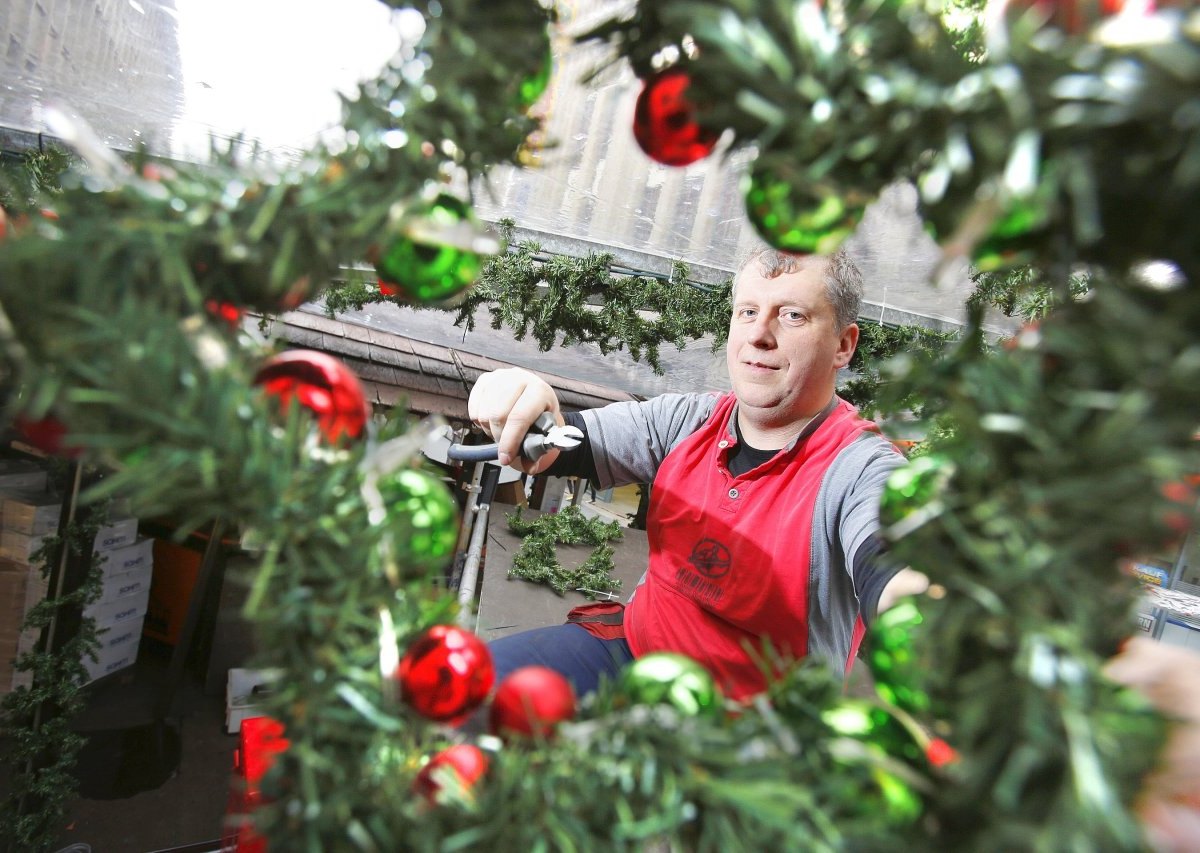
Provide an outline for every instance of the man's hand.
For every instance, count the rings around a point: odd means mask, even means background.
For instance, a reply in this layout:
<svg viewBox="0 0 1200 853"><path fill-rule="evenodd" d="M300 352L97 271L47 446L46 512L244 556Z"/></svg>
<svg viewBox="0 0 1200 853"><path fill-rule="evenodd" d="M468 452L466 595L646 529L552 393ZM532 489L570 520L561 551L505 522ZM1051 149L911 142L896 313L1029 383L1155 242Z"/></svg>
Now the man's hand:
<svg viewBox="0 0 1200 853"><path fill-rule="evenodd" d="M519 368L507 368L484 374L477 380L471 391L468 402L468 413L473 423L490 435L499 445L498 462L503 465L511 465L529 474L536 474L546 469L558 456L558 449L552 449L535 462L531 462L520 456L521 442L537 418L545 411L552 412L558 425L564 424L556 394L551 386L533 373Z"/></svg>
<svg viewBox="0 0 1200 853"><path fill-rule="evenodd" d="M1168 738L1159 757L1158 766L1144 781L1137 808L1154 850L1178 853L1200 849L1200 694L1200 654L1144 638L1134 638L1105 666L1105 674L1114 681L1138 690L1161 712L1173 720Z"/></svg>
<svg viewBox="0 0 1200 853"><path fill-rule="evenodd" d="M876 610L877 613L883 613L904 597L925 593L930 587L930 582L925 575L910 568L904 568L891 578L880 594Z"/></svg>

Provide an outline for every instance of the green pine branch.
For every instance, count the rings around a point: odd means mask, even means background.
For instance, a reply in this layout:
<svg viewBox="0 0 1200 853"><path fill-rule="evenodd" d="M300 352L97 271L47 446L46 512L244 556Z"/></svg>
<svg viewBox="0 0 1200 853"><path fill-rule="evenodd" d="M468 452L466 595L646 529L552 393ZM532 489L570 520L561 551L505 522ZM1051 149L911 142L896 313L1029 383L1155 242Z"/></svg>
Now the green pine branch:
<svg viewBox="0 0 1200 853"><path fill-rule="evenodd" d="M620 588L620 580L612 576L614 551L605 543L623 536L618 522L604 522L596 518L586 518L577 507L567 507L556 513L545 514L529 521L523 520L520 507L508 517L509 529L524 540L514 558L508 576L549 586L560 596L571 590L580 591L589 599L595 599L598 594L614 592ZM589 556L575 569L566 569L559 560L556 546L584 544L596 546Z"/></svg>

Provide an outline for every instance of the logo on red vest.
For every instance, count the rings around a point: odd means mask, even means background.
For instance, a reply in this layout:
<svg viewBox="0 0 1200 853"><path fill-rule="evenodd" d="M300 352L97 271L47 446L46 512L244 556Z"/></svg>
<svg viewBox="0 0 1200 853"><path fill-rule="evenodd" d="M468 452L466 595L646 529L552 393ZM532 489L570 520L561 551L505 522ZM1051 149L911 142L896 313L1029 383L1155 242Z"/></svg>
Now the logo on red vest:
<svg viewBox="0 0 1200 853"><path fill-rule="evenodd" d="M728 573L731 567L731 554L728 548L715 540L706 538L699 541L695 546L689 558L689 562L700 574L712 579L719 579Z"/></svg>

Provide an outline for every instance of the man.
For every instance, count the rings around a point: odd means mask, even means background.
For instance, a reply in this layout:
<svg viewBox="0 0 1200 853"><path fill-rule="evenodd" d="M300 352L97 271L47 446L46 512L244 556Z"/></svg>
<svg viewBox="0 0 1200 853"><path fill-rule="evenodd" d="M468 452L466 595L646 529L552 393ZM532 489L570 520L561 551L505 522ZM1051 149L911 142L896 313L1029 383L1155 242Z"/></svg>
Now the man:
<svg viewBox="0 0 1200 853"><path fill-rule="evenodd" d="M500 442L500 461L533 473L586 476L606 487L635 482L654 482L647 527L650 552L648 569L625 610L622 627L584 621L522 633L491 644L498 679L522 665L541 664L562 672L582 695L637 656L656 651L678 651L704 664L731 697L741 698L763 690L770 662L816 655L848 671L866 623L898 597L927 587L925 576L887 563L877 531L879 495L888 476L904 460L874 427L835 394L837 373L853 356L859 331L855 321L862 294L861 275L843 251L829 257L801 257L760 248L735 277L727 357L731 394L667 394L642 403L621 403L565 417L586 434L581 447L529 463L516 455L522 437L537 417L547 410L565 422L552 388L530 372L510 368L481 376L467 404L472 419Z"/></svg>

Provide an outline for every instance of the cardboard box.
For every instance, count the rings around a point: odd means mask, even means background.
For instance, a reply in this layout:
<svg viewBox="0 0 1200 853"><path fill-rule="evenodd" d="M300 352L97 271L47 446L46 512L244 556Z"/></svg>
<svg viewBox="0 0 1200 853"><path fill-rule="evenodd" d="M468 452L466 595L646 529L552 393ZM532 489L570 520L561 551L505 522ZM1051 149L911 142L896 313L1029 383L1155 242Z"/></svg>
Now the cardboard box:
<svg viewBox="0 0 1200 853"><path fill-rule="evenodd" d="M123 548L135 543L137 539L138 520L135 518L112 519L108 524L99 530L94 541L94 551L105 552Z"/></svg>
<svg viewBox="0 0 1200 853"><path fill-rule="evenodd" d="M260 705L262 697L271 690L272 684L280 678L282 673L277 669L251 669L233 668L228 671L226 694L226 713L225 720L227 733L234 734L238 733L244 720L262 715L263 711Z"/></svg>
<svg viewBox="0 0 1200 853"><path fill-rule="evenodd" d="M108 577L150 568L153 562L153 539L139 539L132 544L99 553L95 560L104 577Z"/></svg>
<svg viewBox="0 0 1200 853"><path fill-rule="evenodd" d="M87 674L87 683L130 666L136 662L140 639L140 632L132 636L128 636L121 632L122 642L114 643L105 646L97 652L97 658L94 662L88 657L83 658L83 664Z"/></svg>
<svg viewBox="0 0 1200 853"><path fill-rule="evenodd" d="M0 497L0 524L3 528L34 536L43 536L57 531L62 510L62 502L60 497L43 492L24 490L5 490Z"/></svg>
<svg viewBox="0 0 1200 853"><path fill-rule="evenodd" d="M0 529L0 558L28 565L31 561L32 556L40 550L49 534L34 536L8 529Z"/></svg>
<svg viewBox="0 0 1200 853"><path fill-rule="evenodd" d="M31 673L19 673L14 665L19 656L33 649L40 637L40 630L25 630L22 626L29 608L44 598L46 586L39 569L23 564L0 560L0 695L6 694L19 685L31 683Z"/></svg>
<svg viewBox="0 0 1200 853"><path fill-rule="evenodd" d="M142 616L115 622L109 624L97 624L96 628L97 640L99 644L97 651L98 655L114 648L128 645L131 640L139 642L142 634Z"/></svg>
<svg viewBox="0 0 1200 853"><path fill-rule="evenodd" d="M23 490L44 491L47 483L47 475L45 470L37 463L27 460L0 460L0 490L7 490L16 489Z"/></svg>
<svg viewBox="0 0 1200 853"><path fill-rule="evenodd" d="M98 625L109 624L134 618L142 618L147 611L150 594L150 585L148 579L137 594L121 597L106 601L99 601L89 605L83 610L84 617L94 619Z"/></svg>
<svg viewBox="0 0 1200 853"><path fill-rule="evenodd" d="M137 570L102 577L100 597L93 604L100 604L110 602L121 598L144 595L148 598L152 577L152 566L148 564Z"/></svg>

